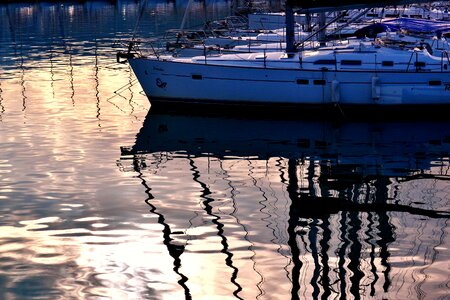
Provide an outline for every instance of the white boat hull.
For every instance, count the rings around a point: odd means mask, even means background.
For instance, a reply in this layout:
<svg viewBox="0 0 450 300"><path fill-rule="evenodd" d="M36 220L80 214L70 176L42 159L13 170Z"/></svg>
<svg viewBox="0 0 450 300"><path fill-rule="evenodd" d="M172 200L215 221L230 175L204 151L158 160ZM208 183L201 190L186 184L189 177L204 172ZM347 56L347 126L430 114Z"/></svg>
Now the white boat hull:
<svg viewBox="0 0 450 300"><path fill-rule="evenodd" d="M406 106L410 105L419 106L450 105L450 72L421 72L389 71L381 72L357 71L311 70L253 67L225 66L206 64L191 64L147 58L137 58L128 60L141 85L151 102L164 100L168 101L185 102L233 104L245 103L260 105L284 104L289 106L296 105L328 105L332 104L364 106Z"/></svg>

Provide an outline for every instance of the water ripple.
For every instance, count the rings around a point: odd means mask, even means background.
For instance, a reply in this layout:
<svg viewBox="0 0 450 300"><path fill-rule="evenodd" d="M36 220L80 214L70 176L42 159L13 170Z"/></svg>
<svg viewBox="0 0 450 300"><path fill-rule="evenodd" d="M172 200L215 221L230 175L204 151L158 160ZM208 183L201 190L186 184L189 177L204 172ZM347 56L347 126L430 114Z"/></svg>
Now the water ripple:
<svg viewBox="0 0 450 300"><path fill-rule="evenodd" d="M81 3L9 3L0 7L0 191L0 298L79 299L89 298L136 299L304 299L330 298L445 299L448 288L448 250L450 126L447 122L380 123L342 123L202 117L154 114L129 66L115 63L115 53L121 40L130 38L140 10L139 3L125 1L116 4L88 1ZM144 9L142 28L135 33L145 39L180 25L186 3L150 3ZM228 2L193 3L188 26L195 25L206 16L217 17L229 14Z"/></svg>

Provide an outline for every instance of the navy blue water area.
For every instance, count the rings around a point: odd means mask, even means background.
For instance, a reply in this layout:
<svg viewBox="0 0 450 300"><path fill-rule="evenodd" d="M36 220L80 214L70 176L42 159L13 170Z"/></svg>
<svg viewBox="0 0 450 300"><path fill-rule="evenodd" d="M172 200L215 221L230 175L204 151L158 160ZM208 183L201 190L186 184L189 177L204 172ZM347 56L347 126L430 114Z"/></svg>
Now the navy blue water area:
<svg viewBox="0 0 450 300"><path fill-rule="evenodd" d="M154 113L128 65L116 63L117 40L132 37L142 2L91 2L0 4L0 299L395 299L449 299L450 124L448 120L369 122L333 122L326 120L243 119L220 116L192 116ZM150 38L180 26L186 2L156 2L148 1L136 36ZM186 27L229 15L229 2L193 2Z"/></svg>

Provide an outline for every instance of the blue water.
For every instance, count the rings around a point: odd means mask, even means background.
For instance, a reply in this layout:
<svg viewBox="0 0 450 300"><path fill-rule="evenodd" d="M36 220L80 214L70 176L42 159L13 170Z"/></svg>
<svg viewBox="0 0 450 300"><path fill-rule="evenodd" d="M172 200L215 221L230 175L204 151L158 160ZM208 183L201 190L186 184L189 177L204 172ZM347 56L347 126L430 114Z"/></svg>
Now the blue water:
<svg viewBox="0 0 450 300"><path fill-rule="evenodd" d="M149 2L135 31L142 2L88 2L0 4L0 299L381 299L449 299L450 122L446 120L389 122L330 122L326 120L238 119L216 116L209 117L155 114L128 65L116 64L115 55L123 40L134 36L149 38L163 34L166 29L180 27L187 2ZM193 2L186 26L190 27L228 15L230 3L218 2Z"/></svg>

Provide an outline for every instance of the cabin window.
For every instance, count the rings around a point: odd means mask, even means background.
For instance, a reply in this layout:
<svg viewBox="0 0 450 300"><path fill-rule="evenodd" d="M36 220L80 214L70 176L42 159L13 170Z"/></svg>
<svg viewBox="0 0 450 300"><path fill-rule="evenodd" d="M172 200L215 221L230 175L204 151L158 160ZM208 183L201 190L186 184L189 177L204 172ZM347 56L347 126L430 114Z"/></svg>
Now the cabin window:
<svg viewBox="0 0 450 300"><path fill-rule="evenodd" d="M193 74L192 77L192 79L197 80L202 80L202 75L198 74Z"/></svg>
<svg viewBox="0 0 450 300"><path fill-rule="evenodd" d="M369 17L378 17L378 14L376 13L367 13L366 16Z"/></svg>
<svg viewBox="0 0 450 300"><path fill-rule="evenodd" d="M326 83L326 81L324 80L314 80L313 83L315 85L325 85Z"/></svg>
<svg viewBox="0 0 450 300"><path fill-rule="evenodd" d="M406 18L410 17L406 14L403 14L402 17Z"/></svg>
<svg viewBox="0 0 450 300"><path fill-rule="evenodd" d="M429 82L429 86L441 86L442 84L443 83L439 80L432 80L430 81Z"/></svg>
<svg viewBox="0 0 450 300"><path fill-rule="evenodd" d="M414 65L416 67L425 67L426 65L426 63L424 62L415 62Z"/></svg>
<svg viewBox="0 0 450 300"><path fill-rule="evenodd" d="M348 65L355 66L359 66L363 63L359 60L341 60L341 65Z"/></svg>
<svg viewBox="0 0 450 300"><path fill-rule="evenodd" d="M309 80L305 79L298 79L297 78L296 83L302 85L307 85L309 84Z"/></svg>
<svg viewBox="0 0 450 300"><path fill-rule="evenodd" d="M390 67L394 66L394 62L392 61L382 61L382 66L386 67Z"/></svg>
<svg viewBox="0 0 450 300"><path fill-rule="evenodd" d="M417 14L413 14L409 16L412 18L416 18L421 19L422 17L422 15Z"/></svg>
<svg viewBox="0 0 450 300"><path fill-rule="evenodd" d="M336 60L328 59L320 59L322 60L318 60L313 63L316 65L334 65L336 62Z"/></svg>

